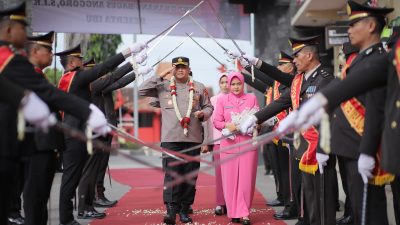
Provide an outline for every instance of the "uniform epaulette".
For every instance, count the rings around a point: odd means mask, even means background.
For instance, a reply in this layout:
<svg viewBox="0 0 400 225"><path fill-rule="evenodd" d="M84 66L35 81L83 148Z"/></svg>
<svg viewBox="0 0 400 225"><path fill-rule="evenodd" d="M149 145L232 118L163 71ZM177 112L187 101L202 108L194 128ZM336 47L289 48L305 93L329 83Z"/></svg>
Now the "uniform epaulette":
<svg viewBox="0 0 400 225"><path fill-rule="evenodd" d="M365 55L370 55L373 51L375 49L372 48L370 48L365 51Z"/></svg>
<svg viewBox="0 0 400 225"><path fill-rule="evenodd" d="M321 68L320 73L323 77L327 77L330 76L330 72L329 74L326 70L322 69Z"/></svg>

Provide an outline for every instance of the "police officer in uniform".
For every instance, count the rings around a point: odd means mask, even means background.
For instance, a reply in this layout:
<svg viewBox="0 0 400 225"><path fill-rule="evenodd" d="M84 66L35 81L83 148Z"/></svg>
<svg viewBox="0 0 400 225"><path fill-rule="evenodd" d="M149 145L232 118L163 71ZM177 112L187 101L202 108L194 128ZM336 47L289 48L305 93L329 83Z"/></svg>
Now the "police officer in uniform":
<svg viewBox="0 0 400 225"><path fill-rule="evenodd" d="M130 48L123 51L123 52L111 57L103 63L99 64L88 70L83 70L83 63L80 45L62 52L56 53L60 57L61 63L65 69L65 73L59 83L58 87L66 92L74 94L87 101L91 101L90 83L112 70L120 64L133 53L139 53L146 46L139 43ZM70 137L66 135L65 143L66 148L63 154L63 163L64 169L61 183L60 196L60 223L69 225L80 224L74 220L72 211L73 207L71 199L73 198L81 176L82 170L88 157L86 144ZM74 128L85 131L85 122L74 116L69 113L65 113L63 119L65 123ZM106 215L93 210L84 211L85 215L94 218L101 218ZM105 133L109 131L109 127L105 127L101 130Z"/></svg>
<svg viewBox="0 0 400 225"><path fill-rule="evenodd" d="M377 87L386 83L389 64L386 54L380 41L380 34L385 24L385 16L394 10L391 8L377 8L361 5L352 1L348 1L348 11L350 23L350 27L348 31L351 43L360 49L360 53L353 61L347 72L347 77L343 81L332 84L318 94L300 110L299 114L298 123L301 124L305 121L318 121L319 114L315 114L311 117L311 110L318 110L327 104L327 110L332 110L340 104L351 97L359 96L371 87ZM351 199L356 223L360 222L363 185L369 182L373 184L377 184L382 185L390 181L390 174L385 173L384 170L396 174L398 170L387 169L383 159L392 157L382 151L382 164L375 163L375 157L381 142L381 136L384 104L386 91L383 89L376 89L365 94L365 111L363 136L358 149L361 153L358 158L353 158L353 162L348 164L349 169L347 175L354 177L349 185L351 189L355 189ZM385 188L369 184L368 189L367 224L387 224ZM378 174L373 174L373 169L381 172ZM383 136L382 148L385 142ZM378 168L382 165L382 169Z"/></svg>
<svg viewBox="0 0 400 225"><path fill-rule="evenodd" d="M292 88L285 92L276 100L267 107L260 111L243 123L241 127L241 132L272 117L283 110L293 107L295 109L305 102L321 88L327 85L334 77L324 68L320 65L317 43L318 36L313 37L299 38L289 38L293 49L294 63L298 70L298 74L295 76L281 72L277 68L266 63L252 56L246 55L243 56L246 60L264 72L284 85ZM334 167L336 162L334 158L329 159L324 166L317 161L316 150L318 147L318 134L315 127L299 135L300 140L298 145L296 146L295 157L299 159L299 167L302 172L302 177L305 200L305 220L311 224L320 224L322 219L325 220L325 224L335 224L336 207L326 207L336 205L332 188L323 190L326 193L320 193L321 180L324 182L325 187L333 186L336 172ZM326 197L324 198L325 205L322 206L320 200L321 195ZM321 209L325 210L325 218L321 218ZM295 116L289 114L288 119ZM299 221L301 224L305 221ZM324 175L321 175L322 171Z"/></svg>
<svg viewBox="0 0 400 225"><path fill-rule="evenodd" d="M161 147L174 151L178 151L195 146L203 142L202 126L202 122L208 120L214 110L210 102L207 89L200 83L189 78L190 67L189 66L189 58L185 57L177 57L172 59L172 64L175 68L172 72L173 76L170 81L163 79L163 77L156 75L146 80L139 88L139 94L142 96L154 97L159 98L162 116L162 139ZM178 185L164 190L163 195L163 199L167 209L167 213L164 218L164 223L169 224L175 224L176 212L179 214L181 222L186 223L193 222L188 213L189 207L193 204L195 193L195 185L183 183ZM181 175L186 174L199 169L200 164L197 162L191 162L171 168L168 164L176 160L170 157L163 157L163 168L167 171L173 171ZM189 155L196 156L200 154L200 148L184 153ZM172 181L173 177L167 172L164 177L164 183ZM193 99L189 99L191 90L193 90ZM187 108L192 101L193 105L192 109ZM180 113L182 120L177 119ZM190 110L190 116L186 117L189 110ZM197 176L192 181L196 182ZM179 213L177 209L180 209Z"/></svg>
<svg viewBox="0 0 400 225"><path fill-rule="evenodd" d="M50 116L50 111L47 106L34 92L26 91L20 86L10 81L3 76L0 76L0 107L9 106L14 114L17 114L19 110L24 116L25 120L30 123L40 127L40 124ZM7 221L8 211L10 204L10 193L13 187L9 183L18 174L14 173L19 170L18 165L19 165L16 157L9 157L3 150L0 155L0 179L6 182L0 186L0 224L6 224L11 221ZM0 140L0 149L9 149L13 143L11 141L16 141L16 133L15 136L7 141L3 139ZM4 121L0 121L2 126Z"/></svg>

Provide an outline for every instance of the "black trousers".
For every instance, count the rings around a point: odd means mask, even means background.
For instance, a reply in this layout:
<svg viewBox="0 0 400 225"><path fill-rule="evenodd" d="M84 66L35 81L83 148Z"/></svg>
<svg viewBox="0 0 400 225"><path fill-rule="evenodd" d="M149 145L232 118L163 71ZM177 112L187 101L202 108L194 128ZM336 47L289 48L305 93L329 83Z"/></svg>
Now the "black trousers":
<svg viewBox="0 0 400 225"><path fill-rule="evenodd" d="M66 138L65 145L65 150L63 153L63 163L64 169L61 182L59 207L60 223L63 224L70 222L74 219L73 214L73 204L72 199L75 195L77 187L79 183L83 169L87 160L88 156L86 145L86 143L80 141L75 139L70 138Z"/></svg>
<svg viewBox="0 0 400 225"><path fill-rule="evenodd" d="M349 195L349 187L348 187L346 175L344 161L342 160L338 160L339 172L341 177L342 183L342 187L344 192L346 196L344 206L344 211L343 216L353 216L353 214L351 206L351 201Z"/></svg>
<svg viewBox="0 0 400 225"><path fill-rule="evenodd" d="M104 181L105 177L108 166L110 154L109 152L105 152L103 151L99 157L100 163L98 175L96 179L96 193L97 197L105 196L104 195L105 190ZM105 142L109 146L111 146L112 138L113 137L109 137Z"/></svg>
<svg viewBox="0 0 400 225"><path fill-rule="evenodd" d="M25 176L27 161L26 157L23 158L25 159L21 159L16 162L18 164L17 171L15 171L15 177L13 177L10 183L11 187L9 211L9 216L13 217L19 215L20 215L22 207L21 195L23 191L25 180Z"/></svg>
<svg viewBox="0 0 400 225"><path fill-rule="evenodd" d="M87 210L93 210L93 202L95 198L95 190L96 182L98 177L103 156L103 151L99 149L96 149L86 162L84 169L83 169L81 178L79 183L78 192L79 199L78 210L80 212Z"/></svg>
<svg viewBox="0 0 400 225"><path fill-rule="evenodd" d="M337 200L333 186L335 185L336 171L335 167L336 163L336 159L334 156L330 156L330 158L327 163L327 166L324 167L324 172L322 176L318 169L315 175L303 172L303 179L305 202L305 206L307 214L304 215L309 217L308 218L310 225L320 225L323 218L326 225L336 225L336 204ZM324 219L321 215L322 204L321 197L323 197L324 205L323 207L324 211ZM324 193L322 193L321 186L322 181L324 184Z"/></svg>
<svg viewBox="0 0 400 225"><path fill-rule="evenodd" d="M164 204L171 203L175 203L183 208L192 205L194 201L196 190L195 185L184 182L171 188L164 189L163 196ZM191 162L177 166L173 167L169 166L170 162L176 161L176 159L169 157L163 159L162 164L163 168L166 172L164 178L164 184L172 181L175 179L166 171L172 171L180 175L184 175L193 171L199 170L200 164L199 162ZM178 142L162 142L160 147L174 151L178 151L183 150L197 145L200 143ZM197 149L184 153L191 156L198 156L200 153L200 149ZM196 184L197 179L197 175L191 180Z"/></svg>
<svg viewBox="0 0 400 225"><path fill-rule="evenodd" d="M267 148L267 145L264 145L263 148L262 155L263 157L264 167L266 171L269 170L273 169L271 167L271 158L270 160Z"/></svg>
<svg viewBox="0 0 400 225"><path fill-rule="evenodd" d="M361 176L358 172L358 160L345 157L338 156L337 159L343 163L346 175L346 180L348 187L349 195L351 203L354 216L354 224L360 224L361 222L362 209L363 193L363 187L364 185ZM368 195L366 214L366 224L378 224L383 225L388 224L386 198L384 186L380 186L368 185Z"/></svg>
<svg viewBox="0 0 400 225"><path fill-rule="evenodd" d="M266 148L268 156L271 160L271 170L272 168L274 178L277 196L278 199L282 201L283 201L282 191L280 190L282 185L280 182L280 172L278 162L278 152L277 145L271 143L266 145Z"/></svg>
<svg viewBox="0 0 400 225"><path fill-rule="evenodd" d="M7 219L10 208L11 200L12 194L11 196L13 186L12 185L12 181L16 178L18 177L18 171L20 171L20 164L18 159L8 158L4 158L0 157L0 180L2 181L2 185L0 185L0 224L8 224L8 220Z"/></svg>
<svg viewBox="0 0 400 225"><path fill-rule="evenodd" d="M393 195L393 199L394 211L396 223L398 225L400 225L400 177L399 174L391 184L392 191Z"/></svg>
<svg viewBox="0 0 400 225"><path fill-rule="evenodd" d="M23 194L24 200L25 222L26 225L47 225L48 215L47 203L50 196L51 189L54 177L56 167L56 163L57 153L51 149L46 151L38 151L31 155L29 160L28 167L28 171L25 183Z"/></svg>
<svg viewBox="0 0 400 225"><path fill-rule="evenodd" d="M288 210L291 212L293 212L289 210L294 210L293 213L295 213L296 208L292 208L294 203L293 188L291 179L290 175L291 171L291 165L288 163L291 162L291 156L289 153L289 149L286 144L283 144L282 141L279 141L277 147L278 165L280 173L279 179L280 179L281 188L280 191L281 191L286 211Z"/></svg>

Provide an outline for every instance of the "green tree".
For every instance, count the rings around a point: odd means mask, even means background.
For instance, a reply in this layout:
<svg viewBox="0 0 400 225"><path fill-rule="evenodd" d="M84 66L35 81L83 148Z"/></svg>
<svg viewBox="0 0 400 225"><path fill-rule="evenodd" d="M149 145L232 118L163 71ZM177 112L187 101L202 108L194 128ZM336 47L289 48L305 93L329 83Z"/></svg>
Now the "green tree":
<svg viewBox="0 0 400 225"><path fill-rule="evenodd" d="M62 70L56 69L56 73L54 70L54 68L51 68L49 67L44 70L44 73L48 79L49 82L55 84L53 85L57 85L62 75L63 75Z"/></svg>
<svg viewBox="0 0 400 225"><path fill-rule="evenodd" d="M97 63L103 62L105 60L109 57L115 55L117 49L120 43L122 43L121 35L109 34L91 34L90 37L87 50L87 59L91 57L93 57Z"/></svg>

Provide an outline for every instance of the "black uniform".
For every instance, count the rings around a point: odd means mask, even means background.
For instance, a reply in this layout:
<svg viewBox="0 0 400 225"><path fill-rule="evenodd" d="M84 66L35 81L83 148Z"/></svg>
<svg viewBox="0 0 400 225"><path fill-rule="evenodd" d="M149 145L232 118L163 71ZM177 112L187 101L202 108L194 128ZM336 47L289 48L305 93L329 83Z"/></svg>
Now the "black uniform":
<svg viewBox="0 0 400 225"><path fill-rule="evenodd" d="M308 216L309 224L320 224L320 182L320 173L317 172L315 175L303 173L303 187L305 198L305 217ZM319 89L327 85L334 77L325 69L319 66L306 81L304 78L301 88L300 95L300 104L304 103L312 95ZM289 89L280 96L280 97L265 108L255 114L259 122L265 121L283 110L285 110L292 106L292 103ZM260 69L262 71L285 86L290 87L294 78L292 75L283 73L276 68L266 63L262 62ZM325 204L330 207L325 207L326 224L335 224L336 204L335 194L332 188L325 188ZM331 157L330 158L327 165L324 170L325 187L330 187L334 185L335 181L335 158ZM301 140L299 148L295 152L294 157L300 159L308 147L307 141L300 135ZM313 94L308 91L313 85Z"/></svg>
<svg viewBox="0 0 400 225"><path fill-rule="evenodd" d="M88 156L86 148L86 144L70 137L66 136L65 141L66 148L63 157L63 161L64 169L61 183L60 198L60 206L59 210L60 216L60 223L63 224L70 222L74 219L72 211L73 209L73 205L71 200L75 194L75 190L78 186L82 171ZM69 92L76 95L84 100L91 101L91 94L89 86L90 83L113 69L125 60L124 56L120 53L110 58L106 61L93 67L91 70L80 70L79 68L75 69L76 73L70 87ZM73 127L83 131L85 127L85 121L79 119L68 113L65 113L64 122Z"/></svg>
<svg viewBox="0 0 400 225"><path fill-rule="evenodd" d="M90 111L88 107L88 103L81 101L77 98L69 95L53 86L41 75L37 74L32 65L25 56L15 53L15 55L4 69L2 75L25 88L35 91L39 97L43 99L51 107L63 110L68 111L79 118L84 119L88 118ZM16 159L21 157L22 151L26 152L27 149L22 149L15 145L16 141L16 116L15 111L11 110L6 106L1 105L1 121L2 119L1 127L2 137L6 139L10 143L10 147L2 149L2 155L6 158L12 158ZM30 153L35 152L35 145L29 145ZM6 46L9 44L1 41L0 46ZM28 136L27 141L33 141ZM76 110L80 108L80 112Z"/></svg>
<svg viewBox="0 0 400 225"><path fill-rule="evenodd" d="M15 108L17 108L20 106L22 98L24 97L26 93L25 92L23 88L10 81L6 78L2 76L0 76L0 101L8 104Z"/></svg>
<svg viewBox="0 0 400 225"><path fill-rule="evenodd" d="M351 125L347 119L341 107L338 107L334 112L331 121L331 144L332 154L337 155L339 163L344 170L344 176L349 195L355 222L357 225L361 220L361 211L363 183L361 176L358 172L358 163L359 151L374 146L370 143L366 143L367 139L363 138L364 145L361 141L362 137ZM376 58L386 58L386 53L381 43L378 43L359 53L345 73L347 73L346 80L355 74L360 73L365 69L366 65L373 64L378 67L385 71L386 65L380 65L375 63ZM384 187L378 186L370 185L369 190L370 195L369 204L371 212L367 223L372 224L380 223L387 224L385 193ZM358 95L356 98L361 105L366 106L366 116L369 112L368 107L371 96L365 95ZM370 95L382 94L386 90L375 90ZM368 126L368 123L365 123L364 130L364 136ZM373 121L379 121L377 117ZM376 195L376 199L371 197ZM376 147L378 150L379 144Z"/></svg>
<svg viewBox="0 0 400 225"><path fill-rule="evenodd" d="M97 193L104 196L104 187L103 183L110 154L109 152L105 152L101 149L95 149L94 154L88 159L82 172L82 176L79 183L78 193L79 199L78 211L82 212L86 210L91 210L93 207L93 202L95 198L95 187L99 179L101 180L101 186L97 188ZM115 126L116 126L115 114L112 93L110 89L105 92L102 91L106 90L111 84L116 89L124 86L131 82L135 77L134 73L128 75L130 79L125 79L125 84L118 80L123 76L133 70L131 63L126 63L114 72L101 77L97 79L90 84L90 88L92 93L92 101L97 106L105 113L107 120ZM111 144L112 137L108 135L104 140L107 144ZM120 84L122 86L117 86L116 84Z"/></svg>

